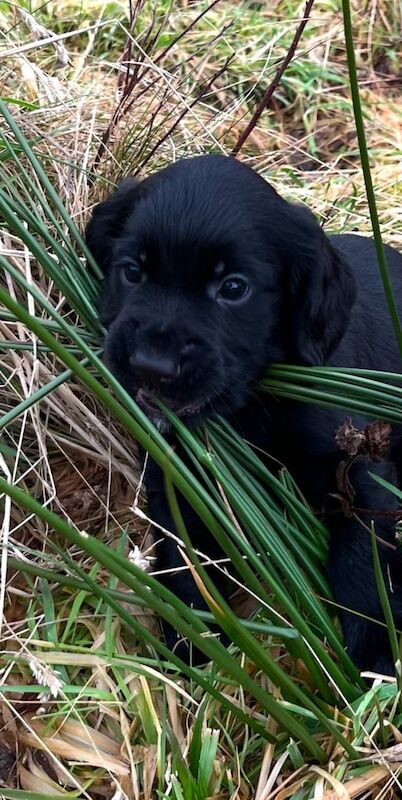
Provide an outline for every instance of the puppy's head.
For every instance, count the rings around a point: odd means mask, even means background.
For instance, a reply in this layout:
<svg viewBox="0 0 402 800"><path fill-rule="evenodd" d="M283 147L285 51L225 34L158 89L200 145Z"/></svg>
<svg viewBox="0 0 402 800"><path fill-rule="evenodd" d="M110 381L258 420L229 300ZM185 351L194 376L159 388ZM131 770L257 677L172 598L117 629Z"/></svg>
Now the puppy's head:
<svg viewBox="0 0 402 800"><path fill-rule="evenodd" d="M308 211L285 202L261 177L240 162L221 156L206 156L178 162L140 183L131 178L123 182L112 197L96 207L87 229L87 243L105 274L99 305L100 317L106 329L105 359L117 378L156 423L162 419L154 400L160 398L188 423L215 413L227 416L245 404L250 386L271 363L279 361L308 364L323 364L345 333L355 292L352 274Z"/></svg>

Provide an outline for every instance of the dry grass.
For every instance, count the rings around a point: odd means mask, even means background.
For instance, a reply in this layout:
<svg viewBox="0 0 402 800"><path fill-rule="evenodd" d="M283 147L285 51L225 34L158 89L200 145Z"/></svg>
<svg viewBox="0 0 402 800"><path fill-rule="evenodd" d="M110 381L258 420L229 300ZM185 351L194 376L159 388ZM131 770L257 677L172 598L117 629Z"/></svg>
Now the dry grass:
<svg viewBox="0 0 402 800"><path fill-rule="evenodd" d="M336 798L397 798L402 759L398 709L391 707L385 684L380 699L384 724L394 726L394 746L382 753L382 732L370 710L359 710L360 723L351 737L372 766L361 775L339 752L329 750L326 768L305 764L296 744L292 753L274 759L271 747L254 737L212 701L205 705L201 688L176 682L154 670L156 665L116 620L100 615L94 598L38 579L26 580L13 565L3 580L7 560L3 549L2 691L0 705L0 780L3 785L60 797L77 790L77 797L114 800L160 797L207 798L189 785L202 784L188 753L198 718L202 720L203 739L210 749L204 756L210 796L235 799ZM74 1L31 5L32 15L0 1L1 52L8 54L0 73L2 95L17 101L11 106L22 129L33 141L65 205L82 228L93 204L123 174L146 171L188 154L212 150L230 151L255 102L289 43L302 7L293 1L253 5L222 0L164 54L174 39L207 7L202 3L158 6L156 21L146 4L133 30L129 31L126 3L85 2L85 8ZM250 138L242 155L290 199L311 206L327 228L371 233L347 84L341 15L330 0L319 1L296 58L271 105ZM118 548L148 547L148 522L132 510L140 488L135 446L83 387L68 379L4 427L0 448L0 466L81 530L90 529ZM402 148L401 54L398 50L402 12L396 0L371 0L363 7L355 3L357 50L375 187L385 240L401 248L402 194L400 167ZM43 352L31 333L0 315L0 410L5 413L61 373L61 367L53 355ZM7 543L9 558L33 559L52 569L60 566L59 542L41 522L3 501L3 546ZM5 229L0 232L0 248L28 278L50 294L66 315L71 313L20 242ZM125 46L140 69L130 92L124 97L125 68L120 59ZM221 684L217 684L251 714L259 715L236 686ZM37 21L52 35L74 34L51 44L40 45ZM2 180L15 180L15 170L3 159ZM151 36L163 21L163 31L155 43ZM99 571L96 578L107 583L108 577ZM44 695L40 683L54 689ZM9 292L20 292L9 279ZM105 136L114 112L116 122ZM83 556L72 548L71 559Z"/></svg>

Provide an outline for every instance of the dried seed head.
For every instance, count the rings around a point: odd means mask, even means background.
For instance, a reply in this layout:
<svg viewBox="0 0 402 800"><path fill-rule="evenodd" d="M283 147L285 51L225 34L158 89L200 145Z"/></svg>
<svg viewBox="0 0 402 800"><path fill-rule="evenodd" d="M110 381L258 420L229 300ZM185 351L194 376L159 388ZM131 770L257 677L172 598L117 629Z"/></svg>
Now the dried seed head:
<svg viewBox="0 0 402 800"><path fill-rule="evenodd" d="M352 419L347 419L337 431L335 439L339 447L343 450L351 457L358 455L362 455L376 462L380 461L388 455L389 447L389 439L391 428L389 423L378 421L373 422L367 425L362 431L358 429L352 424Z"/></svg>

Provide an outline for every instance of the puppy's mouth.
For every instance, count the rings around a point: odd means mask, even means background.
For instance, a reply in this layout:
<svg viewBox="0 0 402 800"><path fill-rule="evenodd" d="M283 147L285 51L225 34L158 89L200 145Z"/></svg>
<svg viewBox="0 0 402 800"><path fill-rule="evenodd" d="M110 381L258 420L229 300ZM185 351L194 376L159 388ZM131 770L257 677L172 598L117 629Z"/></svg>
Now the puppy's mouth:
<svg viewBox="0 0 402 800"><path fill-rule="evenodd" d="M158 404L158 399L179 417L186 417L195 415L207 404L208 399L201 401L197 400L185 403L161 396L159 397L150 391L140 388L136 394L136 401L148 416L152 419L166 419L163 414L162 410Z"/></svg>

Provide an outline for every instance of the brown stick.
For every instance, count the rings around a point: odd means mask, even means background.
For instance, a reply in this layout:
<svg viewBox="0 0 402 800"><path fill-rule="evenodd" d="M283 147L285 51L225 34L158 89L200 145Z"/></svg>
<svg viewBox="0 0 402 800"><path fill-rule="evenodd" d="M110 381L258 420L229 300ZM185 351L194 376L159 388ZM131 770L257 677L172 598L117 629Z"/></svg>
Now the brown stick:
<svg viewBox="0 0 402 800"><path fill-rule="evenodd" d="M139 97L146 91L148 87L130 100L130 96L150 69L147 58L151 61L151 53L163 26L162 22L152 39L152 32L154 28L155 20L151 22L145 41L142 45L143 54L141 55L130 76L130 65L133 46L133 28L143 6L143 0L136 0L133 6L133 0L129 0L129 20L128 33L121 62L126 69L118 75L117 84L118 88L122 90L120 99L112 114L110 121L102 135L99 146L94 158L91 172L96 172L105 153L112 135L121 120L130 110L134 102L138 102ZM200 12L170 44L157 56L153 60L153 65L158 65L178 42L190 32L204 16L216 6L221 0L211 0L210 4ZM93 183L93 178L88 182Z"/></svg>
<svg viewBox="0 0 402 800"><path fill-rule="evenodd" d="M179 124L187 114L207 93L217 78L219 78L226 70L229 65L232 62L234 55L228 57L224 65L215 73L204 87L199 91L195 97L184 109L179 115L168 131L157 141L141 164L141 169L143 169L159 148L172 134Z"/></svg>
<svg viewBox="0 0 402 800"><path fill-rule="evenodd" d="M314 0L307 0L303 17L296 31L289 49L283 61L277 70L273 80L264 94L245 130L240 135L230 155L236 157L253 130L256 126L259 119L269 103L274 93L277 88L284 73L294 56L299 42L310 15Z"/></svg>

